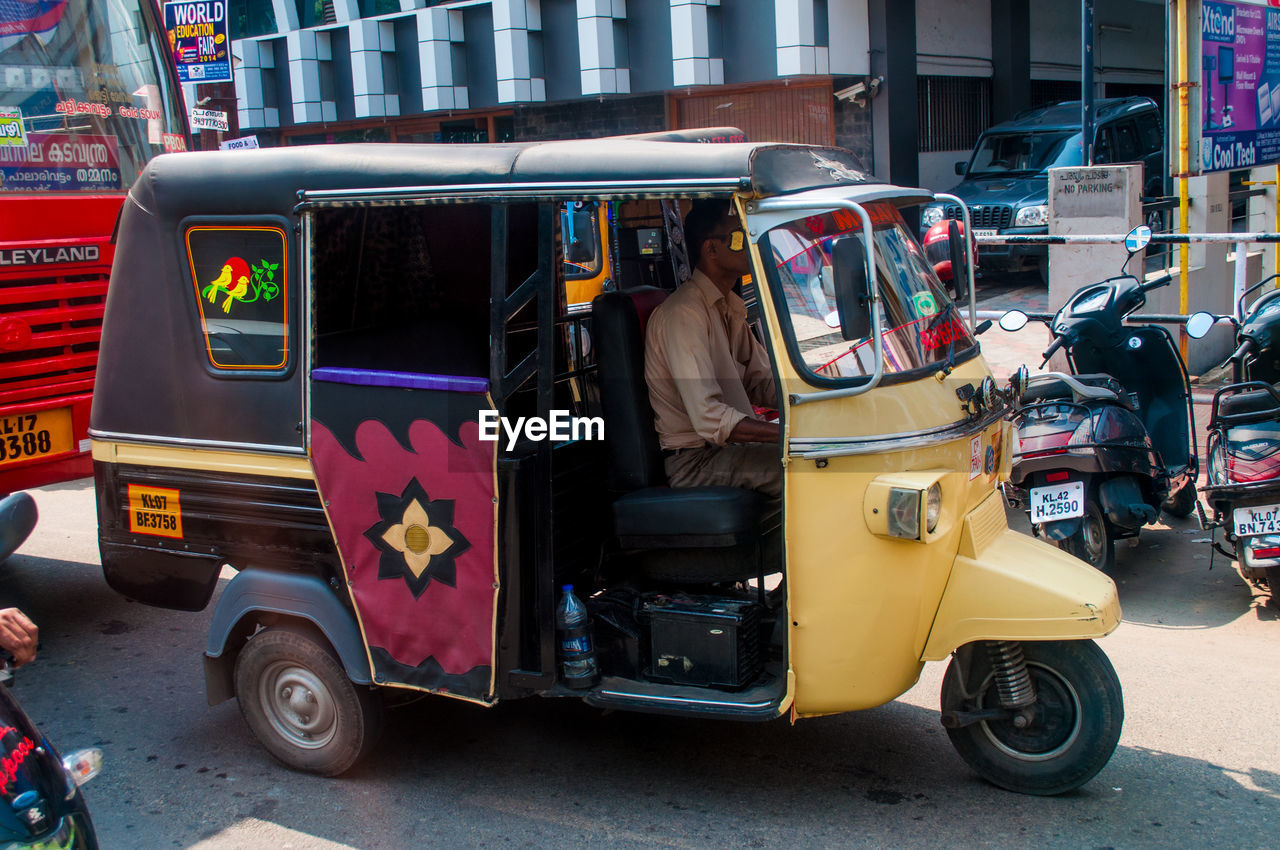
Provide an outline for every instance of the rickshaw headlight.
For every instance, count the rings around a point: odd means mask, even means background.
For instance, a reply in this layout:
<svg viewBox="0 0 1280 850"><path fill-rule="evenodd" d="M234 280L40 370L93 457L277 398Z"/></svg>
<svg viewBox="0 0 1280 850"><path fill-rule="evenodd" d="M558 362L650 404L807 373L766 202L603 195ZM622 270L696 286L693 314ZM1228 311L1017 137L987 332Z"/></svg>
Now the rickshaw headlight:
<svg viewBox="0 0 1280 850"><path fill-rule="evenodd" d="M918 539L920 535L920 490L895 488L890 488L888 502L888 531L892 536L909 539Z"/></svg>
<svg viewBox="0 0 1280 850"><path fill-rule="evenodd" d="M935 532L942 510L942 502L941 489L939 483L935 483L927 490L926 503L926 528L928 533L931 534Z"/></svg>

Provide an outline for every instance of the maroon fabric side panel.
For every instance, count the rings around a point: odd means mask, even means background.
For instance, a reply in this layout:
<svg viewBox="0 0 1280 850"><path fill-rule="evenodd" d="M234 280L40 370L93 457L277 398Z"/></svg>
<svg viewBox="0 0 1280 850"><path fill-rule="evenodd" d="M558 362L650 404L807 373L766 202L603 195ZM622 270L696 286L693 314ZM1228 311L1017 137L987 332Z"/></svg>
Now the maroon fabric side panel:
<svg viewBox="0 0 1280 850"><path fill-rule="evenodd" d="M352 456L324 425L313 420L313 463L367 641L375 656L375 674L383 674L382 682L406 683L455 692L473 691L483 683L482 692L463 694L477 699L488 696L492 663L496 588L494 541L496 518L493 463L496 443L479 441L476 422L464 422L459 433L461 445L453 442L433 423L417 419L407 427L411 450L406 450L382 422L369 418L355 428L357 456ZM426 539L433 554L424 568L422 553ZM410 534L406 545L405 530L416 525L426 530ZM384 654L388 657L380 671L378 657Z"/></svg>

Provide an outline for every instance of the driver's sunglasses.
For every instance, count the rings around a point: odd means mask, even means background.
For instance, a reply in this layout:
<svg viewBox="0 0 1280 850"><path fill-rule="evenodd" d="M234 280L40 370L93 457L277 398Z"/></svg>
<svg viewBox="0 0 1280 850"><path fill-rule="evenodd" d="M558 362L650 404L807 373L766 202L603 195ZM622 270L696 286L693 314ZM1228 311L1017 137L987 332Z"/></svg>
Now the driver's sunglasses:
<svg viewBox="0 0 1280 850"><path fill-rule="evenodd" d="M745 244L744 233L740 230L736 230L728 234L717 234L709 236L708 238L727 241L727 245L730 251L737 252L744 250Z"/></svg>

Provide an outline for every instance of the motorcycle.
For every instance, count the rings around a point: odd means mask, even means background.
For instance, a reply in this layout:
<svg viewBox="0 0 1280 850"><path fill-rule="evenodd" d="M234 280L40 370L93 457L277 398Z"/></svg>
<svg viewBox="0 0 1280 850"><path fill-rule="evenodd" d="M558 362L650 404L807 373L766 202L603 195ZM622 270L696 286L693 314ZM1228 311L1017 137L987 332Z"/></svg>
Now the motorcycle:
<svg viewBox="0 0 1280 850"><path fill-rule="evenodd" d="M10 689L13 676L10 658L4 656L0 674L0 752L0 846L7 848L40 848L44 850L93 850L99 846L80 786L100 773L103 753L95 748L80 749L61 757L51 743L40 733L24 711Z"/></svg>
<svg viewBox="0 0 1280 850"><path fill-rule="evenodd" d="M1066 354L1071 373L1049 372L1031 376L1013 420L1016 441L1007 497L1028 510L1035 532L1103 571L1113 567L1115 540L1137 536L1144 525L1154 522L1162 510L1176 517L1188 517L1195 508L1198 467L1188 375L1177 346L1166 329L1151 324L1126 324L1124 320L1146 303L1146 293L1172 282L1168 274L1144 283L1121 268L1121 275L1080 288L1054 316L1009 311L999 320L1003 330L1018 331L1032 318L1048 323L1055 339L1044 353L1044 365L1059 349ZM1129 260L1150 240L1150 229L1141 225L1128 235Z"/></svg>
<svg viewBox="0 0 1280 850"><path fill-rule="evenodd" d="M1186 324L1188 336L1201 339L1217 321L1228 321L1235 327L1236 347L1229 360L1232 366L1232 382L1214 393L1207 435L1207 482L1202 491L1214 514L1211 520L1198 502L1197 506L1202 527L1212 532L1221 527L1229 550L1213 538L1214 549L1237 561L1242 576L1255 587L1267 589L1274 601L1280 594L1280 388L1280 351L1272 343L1280 328L1280 291L1272 287L1245 309L1247 298L1278 277L1274 274L1246 290L1237 302L1235 316L1220 316L1205 312L1193 314Z"/></svg>

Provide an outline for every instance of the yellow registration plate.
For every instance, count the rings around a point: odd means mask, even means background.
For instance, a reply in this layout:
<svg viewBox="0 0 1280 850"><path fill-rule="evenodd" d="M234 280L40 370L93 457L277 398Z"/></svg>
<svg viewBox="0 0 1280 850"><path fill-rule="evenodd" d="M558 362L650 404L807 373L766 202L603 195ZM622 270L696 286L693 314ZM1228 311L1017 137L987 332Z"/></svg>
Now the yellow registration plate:
<svg viewBox="0 0 1280 850"><path fill-rule="evenodd" d="M27 460L71 451L74 446L71 408L58 408L49 410L0 417L0 466Z"/></svg>

